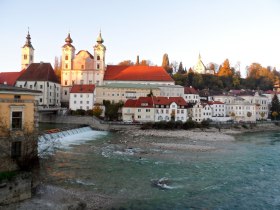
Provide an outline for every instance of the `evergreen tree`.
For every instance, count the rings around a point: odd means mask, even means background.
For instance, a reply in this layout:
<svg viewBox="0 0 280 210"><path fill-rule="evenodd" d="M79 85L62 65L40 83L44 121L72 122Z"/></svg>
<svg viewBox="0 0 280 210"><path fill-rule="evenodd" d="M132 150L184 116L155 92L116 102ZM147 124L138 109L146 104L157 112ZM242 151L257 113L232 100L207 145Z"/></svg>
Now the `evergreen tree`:
<svg viewBox="0 0 280 210"><path fill-rule="evenodd" d="M179 63L178 72L180 74L184 74L185 73L182 62Z"/></svg>
<svg viewBox="0 0 280 210"><path fill-rule="evenodd" d="M273 118L273 114L275 119L276 116L279 116L280 108L280 103L277 95L276 93L272 99L271 106L271 113Z"/></svg>
<svg viewBox="0 0 280 210"><path fill-rule="evenodd" d="M171 75L172 75L173 71L171 66L170 65L168 55L166 52L163 56L162 66L167 72L168 73Z"/></svg>

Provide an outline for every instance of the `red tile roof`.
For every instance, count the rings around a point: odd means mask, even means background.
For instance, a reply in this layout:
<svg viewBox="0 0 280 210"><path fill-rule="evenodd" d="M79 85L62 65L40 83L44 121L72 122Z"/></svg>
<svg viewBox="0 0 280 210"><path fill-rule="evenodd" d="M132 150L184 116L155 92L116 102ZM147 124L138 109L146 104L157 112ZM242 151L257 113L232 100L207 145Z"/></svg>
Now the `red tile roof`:
<svg viewBox="0 0 280 210"><path fill-rule="evenodd" d="M124 107L148 107L150 108L155 106L153 105L169 105L174 102L178 105L181 106L186 106L188 105L185 100L181 97L140 97L137 99L130 99L125 102Z"/></svg>
<svg viewBox="0 0 280 210"><path fill-rule="evenodd" d="M21 74L17 80L20 81L48 81L56 83L59 83L57 76L56 76L52 67L50 63L46 63L40 62L42 63L34 63L30 64L26 70Z"/></svg>
<svg viewBox="0 0 280 210"><path fill-rule="evenodd" d="M198 94L198 91L196 90L192 87L184 87L184 94Z"/></svg>
<svg viewBox="0 0 280 210"><path fill-rule="evenodd" d="M75 85L71 88L70 93L93 93L95 89L95 85Z"/></svg>
<svg viewBox="0 0 280 210"><path fill-rule="evenodd" d="M4 72L0 73L0 84L6 84L12 86L14 86L16 82L16 81L18 78L25 70L23 70L19 72Z"/></svg>
<svg viewBox="0 0 280 210"><path fill-rule="evenodd" d="M124 66L112 65L108 65L104 76L104 80L108 80L127 81L163 81L174 82L174 81L166 71L162 67L152 66Z"/></svg>

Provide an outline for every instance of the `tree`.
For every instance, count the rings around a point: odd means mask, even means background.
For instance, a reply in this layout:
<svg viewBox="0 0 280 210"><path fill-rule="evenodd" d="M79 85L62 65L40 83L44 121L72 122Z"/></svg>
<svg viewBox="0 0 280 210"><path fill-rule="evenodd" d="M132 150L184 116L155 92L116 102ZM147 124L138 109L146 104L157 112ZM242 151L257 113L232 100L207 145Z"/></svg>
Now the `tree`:
<svg viewBox="0 0 280 210"><path fill-rule="evenodd" d="M232 76L233 73L231 68L230 65L229 60L227 59L223 62L222 67L221 65L218 72L218 76L224 76L229 77L227 76Z"/></svg>
<svg viewBox="0 0 280 210"><path fill-rule="evenodd" d="M274 111L273 113L272 111L272 116L275 121L277 119L275 118L279 115L278 112Z"/></svg>
<svg viewBox="0 0 280 210"><path fill-rule="evenodd" d="M178 72L180 74L184 74L185 72L182 62L179 63Z"/></svg>
<svg viewBox="0 0 280 210"><path fill-rule="evenodd" d="M92 112L93 110L93 114L94 116L99 118L101 115L103 111L101 107L99 106L101 105L96 105L94 106Z"/></svg>
<svg viewBox="0 0 280 210"><path fill-rule="evenodd" d="M260 115L262 117L262 121L265 116L265 112L261 112Z"/></svg>
<svg viewBox="0 0 280 210"><path fill-rule="evenodd" d="M166 52L163 56L162 65L162 66L167 72L167 73L171 75L173 71L171 66L170 65L168 55Z"/></svg>
<svg viewBox="0 0 280 210"><path fill-rule="evenodd" d="M123 60L125 61L121 61L118 65L123 66L132 66L135 64L130 60Z"/></svg>
<svg viewBox="0 0 280 210"><path fill-rule="evenodd" d="M247 112L247 116L249 119L252 115L252 113L251 112Z"/></svg>
<svg viewBox="0 0 280 210"><path fill-rule="evenodd" d="M56 55L55 57L54 66L54 70L55 74L57 77L60 83L61 79L61 70L62 66L61 68L62 61L61 63L61 57L59 61L59 59Z"/></svg>
<svg viewBox="0 0 280 210"><path fill-rule="evenodd" d="M270 110L272 114L272 115L276 120L276 118L279 114L280 110L280 104L277 94L275 94L272 99L271 106L271 110Z"/></svg>

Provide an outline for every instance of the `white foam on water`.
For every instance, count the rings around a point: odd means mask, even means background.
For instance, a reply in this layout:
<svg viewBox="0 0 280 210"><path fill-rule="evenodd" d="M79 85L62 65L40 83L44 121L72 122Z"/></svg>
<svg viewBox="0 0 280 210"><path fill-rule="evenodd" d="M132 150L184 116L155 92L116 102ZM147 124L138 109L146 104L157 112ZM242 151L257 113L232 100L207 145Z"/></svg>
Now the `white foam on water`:
<svg viewBox="0 0 280 210"><path fill-rule="evenodd" d="M83 144L88 141L95 140L100 137L108 134L108 132L104 131L98 131L92 130L89 128L83 128L79 129L69 130L69 135L63 136L62 133L50 134L45 134L44 136L40 136L39 138L38 147L38 152L41 157L49 155L53 155L56 149L69 149L73 146L75 145L79 145Z"/></svg>

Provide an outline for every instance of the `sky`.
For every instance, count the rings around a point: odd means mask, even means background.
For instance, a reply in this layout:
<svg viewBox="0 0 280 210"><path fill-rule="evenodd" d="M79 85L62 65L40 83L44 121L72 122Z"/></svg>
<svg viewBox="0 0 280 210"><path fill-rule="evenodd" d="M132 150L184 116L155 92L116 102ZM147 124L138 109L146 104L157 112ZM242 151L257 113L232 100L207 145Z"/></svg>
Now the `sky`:
<svg viewBox="0 0 280 210"><path fill-rule="evenodd" d="M205 65L211 62L222 64L225 59L229 59L231 66L235 66L239 62L242 75L245 76L245 68L255 61L265 67L272 66L280 71L280 0L274 0L133 0L81 0L77 1L71 0L50 0L46 1L30 0L0 0L0 24L1 28L0 39L0 72L11 72L21 70L21 48L25 43L28 27L35 52L34 58L35 62L50 62L53 66L55 56L61 56L61 48L68 33L70 31L77 54L78 50L87 50L93 54L93 48L100 29L106 48L106 64L117 64L124 60L131 60L135 62L138 54L141 59L149 60L155 65L161 65L164 52L168 54L170 62L176 61L188 69L197 63L199 52Z"/></svg>

